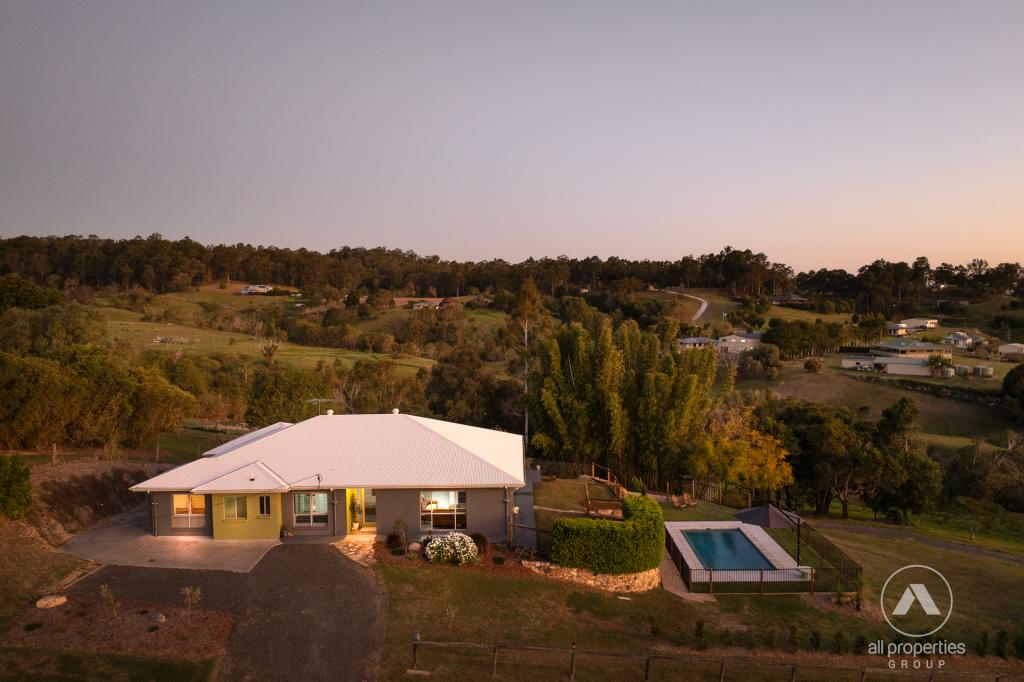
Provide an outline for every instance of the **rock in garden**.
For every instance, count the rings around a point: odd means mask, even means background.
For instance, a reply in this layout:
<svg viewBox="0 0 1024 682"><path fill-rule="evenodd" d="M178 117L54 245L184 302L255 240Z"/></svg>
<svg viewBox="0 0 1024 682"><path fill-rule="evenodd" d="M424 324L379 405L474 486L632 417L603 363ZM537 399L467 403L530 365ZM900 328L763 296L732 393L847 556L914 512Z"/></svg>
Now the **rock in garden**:
<svg viewBox="0 0 1024 682"><path fill-rule="evenodd" d="M165 615L161 613L155 613L152 618L153 622L158 623L165 623L167 619Z"/></svg>
<svg viewBox="0 0 1024 682"><path fill-rule="evenodd" d="M409 552L419 552L422 548L422 544L418 542L413 542L409 544L408 549Z"/></svg>
<svg viewBox="0 0 1024 682"><path fill-rule="evenodd" d="M60 595L48 595L40 598L36 603L37 608L52 608L60 606L67 602L66 596Z"/></svg>

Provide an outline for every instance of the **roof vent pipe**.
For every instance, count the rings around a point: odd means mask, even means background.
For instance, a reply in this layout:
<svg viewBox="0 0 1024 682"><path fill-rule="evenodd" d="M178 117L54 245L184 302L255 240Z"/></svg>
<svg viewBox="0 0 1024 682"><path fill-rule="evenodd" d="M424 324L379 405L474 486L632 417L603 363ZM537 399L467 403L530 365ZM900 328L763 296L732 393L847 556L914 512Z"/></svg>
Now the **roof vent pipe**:
<svg viewBox="0 0 1024 682"><path fill-rule="evenodd" d="M334 413L333 409L329 409L326 411L326 415L329 416L334 414Z"/></svg>
<svg viewBox="0 0 1024 682"><path fill-rule="evenodd" d="M395 415L399 414L399 408L393 408L391 412L391 413Z"/></svg>

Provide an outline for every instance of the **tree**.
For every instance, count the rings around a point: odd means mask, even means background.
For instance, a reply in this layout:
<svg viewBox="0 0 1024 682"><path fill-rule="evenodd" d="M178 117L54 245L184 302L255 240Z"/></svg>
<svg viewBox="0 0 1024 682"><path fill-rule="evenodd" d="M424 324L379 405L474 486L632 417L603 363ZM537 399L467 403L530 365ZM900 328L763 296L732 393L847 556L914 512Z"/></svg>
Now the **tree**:
<svg viewBox="0 0 1024 682"><path fill-rule="evenodd" d="M492 373L484 364L476 351L469 347L461 347L455 349L440 359L431 372L429 381L426 386L426 396L430 410L443 418L460 423L477 426L492 426L490 403L496 380Z"/></svg>
<svg viewBox="0 0 1024 682"><path fill-rule="evenodd" d="M179 430L186 415L190 413L196 402L193 396L169 383L156 369L137 367L131 370L131 416L125 434L126 443L133 447L141 447L153 439L161 432Z"/></svg>
<svg viewBox="0 0 1024 682"><path fill-rule="evenodd" d="M742 354L738 366L738 372L741 376L749 378L763 376L769 379L775 379L781 371L782 366L780 352L778 347L769 343L763 343L756 347Z"/></svg>
<svg viewBox="0 0 1024 682"><path fill-rule="evenodd" d="M322 396L324 389L323 383L316 374L306 371L279 368L259 374L253 385L245 414L246 422L256 429L279 421L296 422L311 416L307 400Z"/></svg>
<svg viewBox="0 0 1024 682"><path fill-rule="evenodd" d="M9 457L0 457L0 513L12 519L23 519L31 505L31 492L32 488L29 469L17 455Z"/></svg>
<svg viewBox="0 0 1024 682"><path fill-rule="evenodd" d="M522 283L514 304L511 317L514 323L522 332L523 343L521 352L523 360L523 395L529 395L529 374L530 370L528 362L530 355L530 333L532 325L543 315L543 306L535 283L532 278L527 278ZM523 428L524 442L528 448L530 442L529 411L525 409Z"/></svg>
<svg viewBox="0 0 1024 682"><path fill-rule="evenodd" d="M1002 391L1004 404L1012 416L1020 422L1024 424L1024 363L1018 365L1008 372L1004 378L1002 385Z"/></svg>

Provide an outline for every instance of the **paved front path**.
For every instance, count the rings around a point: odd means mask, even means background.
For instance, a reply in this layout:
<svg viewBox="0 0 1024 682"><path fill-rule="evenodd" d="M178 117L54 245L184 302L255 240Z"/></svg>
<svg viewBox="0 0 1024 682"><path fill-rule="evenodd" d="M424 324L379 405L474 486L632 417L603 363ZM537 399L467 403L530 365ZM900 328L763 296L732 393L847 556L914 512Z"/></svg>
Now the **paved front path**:
<svg viewBox="0 0 1024 682"><path fill-rule="evenodd" d="M145 528L149 506L144 504L132 510L109 519L71 538L62 548L67 553L102 564L167 568L207 569L240 572L249 572L271 548L279 544L278 540L213 540L209 537L181 536L152 536Z"/></svg>
<svg viewBox="0 0 1024 682"><path fill-rule="evenodd" d="M229 612L237 619L219 675L222 680L376 680L383 639L386 597L382 587L372 572L345 557L331 544L283 544L272 549L248 575L222 571L143 568L107 565L73 585L72 591L98 594L101 585L108 585L116 599L180 604L182 586L199 586L202 591L202 607Z"/></svg>

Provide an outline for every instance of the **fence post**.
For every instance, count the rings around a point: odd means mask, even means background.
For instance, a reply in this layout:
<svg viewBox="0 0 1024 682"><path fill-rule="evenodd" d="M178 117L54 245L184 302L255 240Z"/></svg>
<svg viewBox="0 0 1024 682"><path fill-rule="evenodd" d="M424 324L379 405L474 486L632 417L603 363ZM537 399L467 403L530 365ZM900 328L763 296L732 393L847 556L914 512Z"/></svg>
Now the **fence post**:
<svg viewBox="0 0 1024 682"><path fill-rule="evenodd" d="M412 669L415 670L417 669L417 661L418 649L420 641L420 633L414 633L412 640Z"/></svg>
<svg viewBox="0 0 1024 682"><path fill-rule="evenodd" d="M795 682L796 680L797 668L797 664L793 664L791 667L791 671L790 682Z"/></svg>
<svg viewBox="0 0 1024 682"><path fill-rule="evenodd" d="M815 589L816 569L813 567L811 567L810 593L811 595L815 595Z"/></svg>
<svg viewBox="0 0 1024 682"><path fill-rule="evenodd" d="M651 657L647 655L645 663L645 668L644 681L650 681L651 661Z"/></svg>
<svg viewBox="0 0 1024 682"><path fill-rule="evenodd" d="M498 657L498 651L499 649L497 644L494 644L493 649L492 672L492 677L497 677Z"/></svg>
<svg viewBox="0 0 1024 682"><path fill-rule="evenodd" d="M574 640L572 643L571 652L570 665L569 680L575 680L576 656L576 644Z"/></svg>
<svg viewBox="0 0 1024 682"><path fill-rule="evenodd" d="M860 682L865 682L866 678L867 670L866 668L861 670Z"/></svg>
<svg viewBox="0 0 1024 682"><path fill-rule="evenodd" d="M760 569L759 571L760 593L760 594L764 594L764 569Z"/></svg>
<svg viewBox="0 0 1024 682"><path fill-rule="evenodd" d="M725 663L725 659L722 659L720 666L719 682L725 682L725 669L726 665Z"/></svg>
<svg viewBox="0 0 1024 682"><path fill-rule="evenodd" d="M709 593L714 595L714 569L709 569Z"/></svg>

